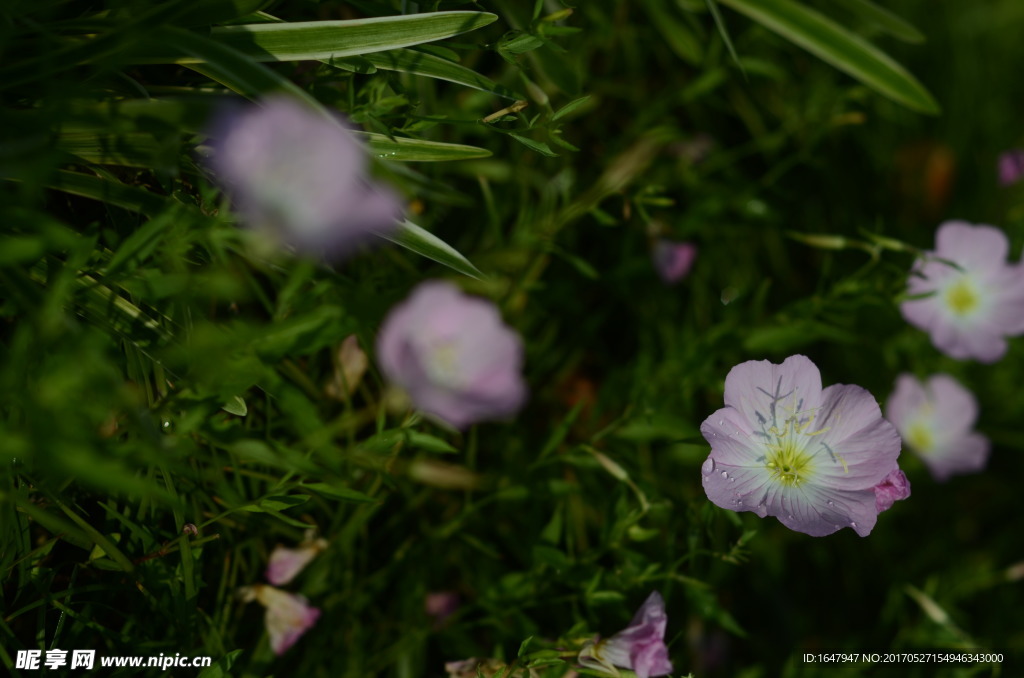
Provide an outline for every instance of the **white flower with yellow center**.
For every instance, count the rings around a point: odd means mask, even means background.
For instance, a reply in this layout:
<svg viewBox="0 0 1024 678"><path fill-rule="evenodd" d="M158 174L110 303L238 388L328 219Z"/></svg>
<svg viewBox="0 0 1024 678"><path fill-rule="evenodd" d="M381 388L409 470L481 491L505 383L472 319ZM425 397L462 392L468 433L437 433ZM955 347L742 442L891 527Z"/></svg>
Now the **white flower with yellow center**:
<svg viewBox="0 0 1024 678"><path fill-rule="evenodd" d="M909 448L921 458L936 480L943 481L953 475L976 472L985 467L989 455L990 443L986 437L972 430L978 415L978 404L973 394L948 375L942 374L933 375L923 383L910 374L901 374L896 383L896 388L886 404L886 416L896 426Z"/></svg>
<svg viewBox="0 0 1024 678"><path fill-rule="evenodd" d="M711 446L711 454L702 466L703 486L710 500L721 507L737 511L752 511L761 517L774 516L791 529L815 536L824 536L848 526L864 537L875 525L878 513L909 494L909 485L897 466L901 440L894 426L882 418L880 408L870 393L858 386L836 384L822 390L820 372L807 357L796 354L777 366L767 361L749 361L733 367L725 381L724 407L705 419L700 430Z"/></svg>
<svg viewBox="0 0 1024 678"><path fill-rule="evenodd" d="M957 359L973 359L988 363L998 361L1008 349L1005 337L1024 334L1024 265L1008 263L1009 243L1004 233L996 227L953 221L942 224L936 233L936 249L915 264L908 281L908 294L915 297L901 304L901 312L908 322L928 332L936 348Z"/></svg>

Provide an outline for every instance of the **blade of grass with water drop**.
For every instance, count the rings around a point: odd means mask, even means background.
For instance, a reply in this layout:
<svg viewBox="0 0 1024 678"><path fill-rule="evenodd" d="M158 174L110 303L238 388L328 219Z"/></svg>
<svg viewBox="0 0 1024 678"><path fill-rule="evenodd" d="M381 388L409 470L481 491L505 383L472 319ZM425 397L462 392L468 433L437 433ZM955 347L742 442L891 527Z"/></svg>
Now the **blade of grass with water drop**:
<svg viewBox="0 0 1024 678"><path fill-rule="evenodd" d="M485 158L492 155L491 151L483 148L460 144L455 144L408 138L391 137L381 134L362 132L355 133L365 139L372 153L383 159L404 162L436 162Z"/></svg>

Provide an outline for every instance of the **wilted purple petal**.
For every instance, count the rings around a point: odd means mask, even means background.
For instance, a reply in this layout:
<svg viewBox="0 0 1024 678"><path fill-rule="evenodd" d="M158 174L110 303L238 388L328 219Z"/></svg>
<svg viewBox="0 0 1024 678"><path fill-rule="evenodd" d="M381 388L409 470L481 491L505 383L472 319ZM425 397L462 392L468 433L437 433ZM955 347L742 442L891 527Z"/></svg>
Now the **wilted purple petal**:
<svg viewBox="0 0 1024 678"><path fill-rule="evenodd" d="M874 488L877 514L890 509L895 501L908 498L911 494L909 482L902 470L896 468L887 475L885 479Z"/></svg>
<svg viewBox="0 0 1024 678"><path fill-rule="evenodd" d="M868 535L876 522L875 489L896 464L901 443L896 429L882 418L880 409L871 394L856 385L834 385L822 390L819 369L807 357L796 355L778 365L765 361L751 361L735 366L725 380L725 407L704 420L700 430L713 449L702 467L702 481L708 498L718 506L737 511L752 511L762 517L773 515L789 528L818 537L849 526L862 536Z"/></svg>
<svg viewBox="0 0 1024 678"><path fill-rule="evenodd" d="M999 180L1001 185L1008 186L1018 182L1024 177L1024 149L1013 149L1000 154L998 162Z"/></svg>
<svg viewBox="0 0 1024 678"><path fill-rule="evenodd" d="M363 147L340 121L328 119L294 100L280 96L264 100L261 105L225 113L211 130L214 150L212 166L232 196L247 225L302 252L320 256L340 256L371 240L371 235L389 232L396 229L402 206L392 190L373 181L366 173L367 156Z"/></svg>
<svg viewBox="0 0 1024 678"><path fill-rule="evenodd" d="M652 255L655 268L662 280L668 284L673 284L683 279L689 272L695 259L697 252L696 246L688 242L676 242L665 239L658 239L653 246Z"/></svg>
<svg viewBox="0 0 1024 678"><path fill-rule="evenodd" d="M295 549L291 549L278 544L271 554L265 574L267 581L276 587L289 583L300 572L327 546L327 542L322 539L305 542Z"/></svg>
<svg viewBox="0 0 1024 678"><path fill-rule="evenodd" d="M408 299L391 310L380 331L377 344L378 360L382 370L390 381L406 390L416 407L458 428L464 428L475 422L509 417L518 411L526 398L526 387L521 375L523 347L520 338L504 324L496 307L488 301L464 295L455 285L434 281L421 284Z"/></svg>
<svg viewBox="0 0 1024 678"><path fill-rule="evenodd" d="M247 599L256 599L266 608L265 623L270 639L270 645L275 654L281 655L297 642L300 637L315 624L320 615L320 611L308 605L308 601L303 596L289 593L273 587L264 585L255 585L242 590Z"/></svg>
<svg viewBox="0 0 1024 678"><path fill-rule="evenodd" d="M659 592L653 591L635 615L628 627L606 640L586 643L578 658L581 665L595 670L608 672L610 667L630 669L640 678L669 675L673 670L664 641L667 619L663 598Z"/></svg>
<svg viewBox="0 0 1024 678"><path fill-rule="evenodd" d="M936 234L936 250L915 264L908 279L908 294L929 296L902 302L901 311L908 322L928 332L934 345L946 354L958 359L974 359L988 363L997 361L1005 354L1007 347L1005 337L1024 333L1024 265L1010 265L1006 260L1009 244L1005 234L997 228L985 225L974 226L965 222L951 221L941 225ZM955 262L955 267L937 259Z"/></svg>
<svg viewBox="0 0 1024 678"><path fill-rule="evenodd" d="M976 472L984 468L989 454L989 442L987 438L973 431L978 412L977 402L973 394L948 375L942 374L933 375L924 384L911 375L903 374L897 379L896 387L887 404L886 415L898 429L908 447L923 460L936 480L943 481L953 475Z"/></svg>

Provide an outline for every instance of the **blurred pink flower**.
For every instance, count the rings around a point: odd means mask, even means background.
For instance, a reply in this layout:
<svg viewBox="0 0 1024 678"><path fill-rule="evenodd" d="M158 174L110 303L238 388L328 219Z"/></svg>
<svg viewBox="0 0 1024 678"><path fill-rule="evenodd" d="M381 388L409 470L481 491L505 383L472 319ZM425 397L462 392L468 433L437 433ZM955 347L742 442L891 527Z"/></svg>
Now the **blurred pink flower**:
<svg viewBox="0 0 1024 678"><path fill-rule="evenodd" d="M886 404L886 416L898 429L908 447L920 457L936 480L943 481L953 475L976 472L984 468L989 455L990 445L988 438L972 430L978 415L978 404L975 396L947 374L932 375L924 384L910 374L901 374L897 380L895 390Z"/></svg>
<svg viewBox="0 0 1024 678"><path fill-rule="evenodd" d="M289 583L303 569L322 551L327 547L327 542L323 539L311 539L311 535L307 535L307 539L294 550L278 544L271 554L265 574L266 578L272 585L279 586Z"/></svg>
<svg viewBox="0 0 1024 678"><path fill-rule="evenodd" d="M667 624L664 601L660 593L654 590L637 612L628 627L611 637L601 641L587 641L577 658L581 666L615 676L620 675L615 667L632 670L640 678L669 675L673 670L664 641Z"/></svg>
<svg viewBox="0 0 1024 678"><path fill-rule="evenodd" d="M1000 185L1008 186L1024 179L1024 149L1013 149L1003 153L999 156L998 165Z"/></svg>
<svg viewBox="0 0 1024 678"><path fill-rule="evenodd" d="M678 282L688 275L697 254L696 246L688 242L677 242L659 238L654 244L652 251L652 256L655 268L659 275L666 284L673 284Z"/></svg>
<svg viewBox="0 0 1024 678"><path fill-rule="evenodd" d="M288 593L268 585L253 585L242 589L240 593L245 601L257 600L266 607L265 624L270 640L271 647L275 654L281 655L296 643L301 636L314 625L321 613L317 608L310 607L304 596Z"/></svg>
<svg viewBox="0 0 1024 678"><path fill-rule="evenodd" d="M903 302L900 308L904 317L909 323L930 333L932 342L939 350L956 359L974 359L988 364L999 360L1007 350L1006 336L1016 336L1024 333L1024 265L1007 263L1009 244L1005 233L992 226L951 221L940 225L936 237L936 249L915 263L908 280L908 293L912 295L933 294L926 297ZM954 262L958 268L937 259Z"/></svg>
<svg viewBox="0 0 1024 678"><path fill-rule="evenodd" d="M393 308L381 327L377 343L378 361L383 372L390 381L405 390L417 408L457 428L463 428L480 421L510 417L519 410L526 398L526 387L522 377L523 347L520 338L503 323L498 309L489 301L465 295L453 284L437 281L429 281L419 285L407 299Z"/></svg>
<svg viewBox="0 0 1024 678"><path fill-rule="evenodd" d="M433 619L435 627L441 626L447 618L453 614L460 606L460 598L457 593L449 591L427 593L424 606L426 614Z"/></svg>
<svg viewBox="0 0 1024 678"><path fill-rule="evenodd" d="M748 361L733 367L725 379L725 406L707 418L700 428L712 452L702 467L703 485L708 498L718 506L735 511L752 511L761 517L774 516L791 529L814 536L824 536L850 526L862 537L870 534L879 514L876 493L888 496L883 484L894 481L901 442L896 428L884 419L874 397L860 386L836 384L823 389L819 369L805 356L793 355L779 365L766 361Z"/></svg>
<svg viewBox="0 0 1024 678"><path fill-rule="evenodd" d="M371 240L370 235L390 232L395 229L402 210L398 199L392 191L368 177L366 151L340 120L330 120L289 97L277 96L263 101L260 105L227 112L212 125L213 169L231 195L246 224L258 231L301 252L316 256L342 256L358 246Z"/></svg>

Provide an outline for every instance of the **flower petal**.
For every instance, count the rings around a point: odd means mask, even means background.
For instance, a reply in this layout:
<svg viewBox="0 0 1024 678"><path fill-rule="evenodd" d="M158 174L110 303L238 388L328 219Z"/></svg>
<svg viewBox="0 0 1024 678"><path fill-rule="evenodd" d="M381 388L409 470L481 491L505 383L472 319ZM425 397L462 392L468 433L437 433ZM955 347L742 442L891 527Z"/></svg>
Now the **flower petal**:
<svg viewBox="0 0 1024 678"><path fill-rule="evenodd" d="M818 406L821 396L821 379L819 370L813 362L802 354L788 357L780 366L766 360L744 362L732 368L726 378L724 402L739 411L745 421L764 430L784 427L787 417Z"/></svg>
<svg viewBox="0 0 1024 678"><path fill-rule="evenodd" d="M822 475L821 483L830 487L849 489L868 489L881 482L896 463L901 447L900 435L896 428L882 417L880 408L872 395L860 386L838 384L827 387L822 393L822 404L813 427L821 432L811 444L815 457L814 473Z"/></svg>
<svg viewBox="0 0 1024 678"><path fill-rule="evenodd" d="M1005 234L998 228L986 224L975 225L962 221L948 221L939 226L936 236L936 256L953 261L966 270L987 271L994 265L1001 265L1006 261L1009 250L1009 242Z"/></svg>

